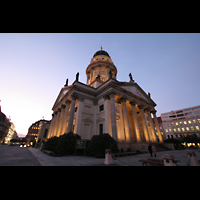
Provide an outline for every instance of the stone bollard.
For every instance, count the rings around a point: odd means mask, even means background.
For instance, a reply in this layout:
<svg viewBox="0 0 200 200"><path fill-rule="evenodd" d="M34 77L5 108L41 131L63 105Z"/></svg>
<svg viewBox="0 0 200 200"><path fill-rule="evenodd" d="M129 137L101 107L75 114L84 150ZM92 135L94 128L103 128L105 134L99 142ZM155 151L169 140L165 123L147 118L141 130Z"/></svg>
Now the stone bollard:
<svg viewBox="0 0 200 200"><path fill-rule="evenodd" d="M106 149L105 152L105 160L104 164L109 165L113 164L112 158L111 151L110 149Z"/></svg>
<svg viewBox="0 0 200 200"><path fill-rule="evenodd" d="M163 154L162 157L164 161L164 166L176 166L175 162L174 161L174 156L169 154Z"/></svg>
<svg viewBox="0 0 200 200"><path fill-rule="evenodd" d="M191 166L199 166L199 163L198 162L194 151L187 151L187 153L189 161L188 165Z"/></svg>

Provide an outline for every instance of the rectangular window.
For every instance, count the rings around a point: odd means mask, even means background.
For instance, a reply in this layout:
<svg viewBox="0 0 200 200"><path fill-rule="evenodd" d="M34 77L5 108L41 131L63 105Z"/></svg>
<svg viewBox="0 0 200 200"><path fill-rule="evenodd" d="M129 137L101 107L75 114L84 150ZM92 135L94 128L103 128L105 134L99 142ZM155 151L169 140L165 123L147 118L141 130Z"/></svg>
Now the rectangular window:
<svg viewBox="0 0 200 200"><path fill-rule="evenodd" d="M176 132L176 129L174 127L174 132Z"/></svg>
<svg viewBox="0 0 200 200"><path fill-rule="evenodd" d="M200 123L200 119L198 119L199 124Z"/></svg>
<svg viewBox="0 0 200 200"><path fill-rule="evenodd" d="M184 123L180 122L178 123L181 125Z"/></svg>
<svg viewBox="0 0 200 200"><path fill-rule="evenodd" d="M182 131L185 131L185 128L182 128Z"/></svg>
<svg viewBox="0 0 200 200"><path fill-rule="evenodd" d="M186 127L186 130L189 131L189 127Z"/></svg>
<svg viewBox="0 0 200 200"><path fill-rule="evenodd" d="M174 123L171 123L172 126L174 126Z"/></svg>
<svg viewBox="0 0 200 200"><path fill-rule="evenodd" d="M190 112L189 113L185 113L186 117L188 115L192 115L194 113Z"/></svg>
<svg viewBox="0 0 200 200"><path fill-rule="evenodd" d="M191 121L189 119L188 123L191 124Z"/></svg>
<svg viewBox="0 0 200 200"><path fill-rule="evenodd" d="M180 132L180 128L176 129Z"/></svg>
<svg viewBox="0 0 200 200"><path fill-rule="evenodd" d="M193 123L196 123L196 120L194 118Z"/></svg>
<svg viewBox="0 0 200 200"><path fill-rule="evenodd" d="M170 130L169 128L169 132L172 132L171 128Z"/></svg>
<svg viewBox="0 0 200 200"><path fill-rule="evenodd" d="M199 126L196 126L196 130L199 130Z"/></svg>
<svg viewBox="0 0 200 200"><path fill-rule="evenodd" d="M184 124L187 124L187 121L184 121Z"/></svg>
<svg viewBox="0 0 200 200"><path fill-rule="evenodd" d="M176 123L177 127L179 125L177 121Z"/></svg>
<svg viewBox="0 0 200 200"><path fill-rule="evenodd" d="M168 129L166 129L166 132L168 132Z"/></svg>
<svg viewBox="0 0 200 200"><path fill-rule="evenodd" d="M191 126L191 130L194 130L194 128L195 127Z"/></svg>
<svg viewBox="0 0 200 200"><path fill-rule="evenodd" d="M104 109L104 105L100 105L102 106L99 106L99 111L103 111Z"/></svg>

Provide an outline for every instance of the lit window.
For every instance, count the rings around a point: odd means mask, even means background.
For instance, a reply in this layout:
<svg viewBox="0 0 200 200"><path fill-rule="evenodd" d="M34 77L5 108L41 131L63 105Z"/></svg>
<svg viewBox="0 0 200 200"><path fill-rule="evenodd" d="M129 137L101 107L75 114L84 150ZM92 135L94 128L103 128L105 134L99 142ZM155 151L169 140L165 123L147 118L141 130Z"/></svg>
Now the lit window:
<svg viewBox="0 0 200 200"><path fill-rule="evenodd" d="M200 123L200 119L198 119L199 124Z"/></svg>
<svg viewBox="0 0 200 200"><path fill-rule="evenodd" d="M176 122L176 125L178 125L178 122Z"/></svg>
<svg viewBox="0 0 200 200"><path fill-rule="evenodd" d="M169 133L170 132L173 130L169 129Z"/></svg>
<svg viewBox="0 0 200 200"><path fill-rule="evenodd" d="M186 130L189 131L189 127L186 127Z"/></svg>
<svg viewBox="0 0 200 200"><path fill-rule="evenodd" d="M184 121L184 124L187 124L187 121Z"/></svg>
<svg viewBox="0 0 200 200"><path fill-rule="evenodd" d="M174 127L174 132L176 132L176 129Z"/></svg>
<svg viewBox="0 0 200 200"><path fill-rule="evenodd" d="M182 122L179 122L180 125L182 125Z"/></svg>
<svg viewBox="0 0 200 200"><path fill-rule="evenodd" d="M194 128L195 127L191 126L191 130L194 130Z"/></svg>
<svg viewBox="0 0 200 200"><path fill-rule="evenodd" d="M168 129L166 129L166 132L168 132Z"/></svg>
<svg viewBox="0 0 200 200"><path fill-rule="evenodd" d="M194 118L193 123L196 123L196 120Z"/></svg>
<svg viewBox="0 0 200 200"><path fill-rule="evenodd" d="M180 128L176 129L180 132Z"/></svg>
<svg viewBox="0 0 200 200"><path fill-rule="evenodd" d="M185 128L182 128L182 131L185 131Z"/></svg>
<svg viewBox="0 0 200 200"><path fill-rule="evenodd" d="M189 119L188 123L191 124L191 121Z"/></svg>
<svg viewBox="0 0 200 200"><path fill-rule="evenodd" d="M196 126L196 130L199 130L199 126Z"/></svg>
<svg viewBox="0 0 200 200"><path fill-rule="evenodd" d="M174 126L174 123L171 123L172 126Z"/></svg>

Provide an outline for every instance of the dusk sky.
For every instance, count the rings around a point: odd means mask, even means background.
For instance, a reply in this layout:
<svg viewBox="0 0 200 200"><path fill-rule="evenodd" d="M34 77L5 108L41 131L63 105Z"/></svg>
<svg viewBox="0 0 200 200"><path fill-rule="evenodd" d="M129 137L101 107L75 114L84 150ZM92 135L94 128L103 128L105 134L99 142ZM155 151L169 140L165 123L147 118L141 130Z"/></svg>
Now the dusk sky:
<svg viewBox="0 0 200 200"><path fill-rule="evenodd" d="M52 110L53 105L61 89L64 85L67 78L69 79L69 85L75 81L76 73L79 72L79 81L85 83L87 79L85 71L91 60L95 52L99 50L102 44L103 50L108 52L118 70L117 81L129 81L129 73L131 73L135 81L146 93L150 92L152 98L156 104L157 117L162 113L193 106L200 105L200 95L199 91L200 85L200 33L166 33L168 34L160 33L103 33L81 33L36 33L26 34L18 33L16 34L0 33L0 103L2 112L8 117L10 116L13 123L19 136L25 136L31 124L41 119L51 120L53 111Z"/></svg>

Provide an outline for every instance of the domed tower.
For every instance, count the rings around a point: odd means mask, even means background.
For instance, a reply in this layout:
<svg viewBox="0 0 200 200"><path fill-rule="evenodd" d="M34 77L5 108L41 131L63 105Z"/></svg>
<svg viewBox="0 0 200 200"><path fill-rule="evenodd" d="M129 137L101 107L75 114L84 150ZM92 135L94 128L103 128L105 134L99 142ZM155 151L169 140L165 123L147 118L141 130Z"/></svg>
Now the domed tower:
<svg viewBox="0 0 200 200"><path fill-rule="evenodd" d="M96 78L100 79L100 81L104 82L108 80L110 77L110 70L112 73L112 78L115 79L116 79L117 71L117 69L108 53L106 51L102 50L102 48L101 46L101 50L97 51L93 56L86 70L87 80L87 85L91 85L96 79Z"/></svg>

